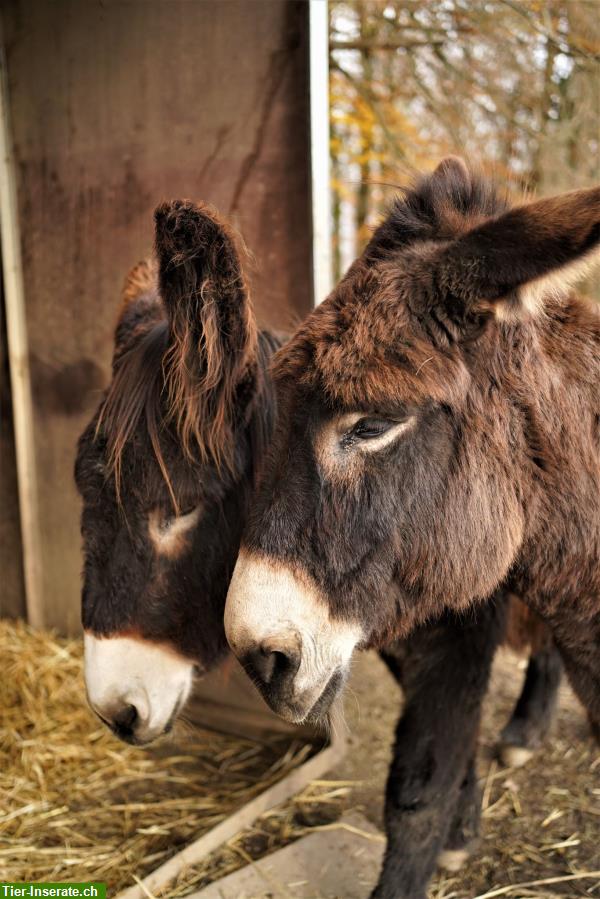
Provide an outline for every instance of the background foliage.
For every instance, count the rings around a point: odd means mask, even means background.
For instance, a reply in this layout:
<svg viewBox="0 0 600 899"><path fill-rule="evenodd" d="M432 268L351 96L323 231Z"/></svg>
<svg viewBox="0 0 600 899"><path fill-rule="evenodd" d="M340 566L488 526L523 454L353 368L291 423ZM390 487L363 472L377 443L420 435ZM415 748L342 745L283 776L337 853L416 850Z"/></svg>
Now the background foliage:
<svg viewBox="0 0 600 899"><path fill-rule="evenodd" d="M332 0L330 7L330 66L334 231L334 276L338 278L363 246L397 184L403 183L412 169L430 170L445 153L460 153L504 179L510 178L516 190L524 188L547 194L598 182L600 122L600 2L596 0L385 0Z"/></svg>

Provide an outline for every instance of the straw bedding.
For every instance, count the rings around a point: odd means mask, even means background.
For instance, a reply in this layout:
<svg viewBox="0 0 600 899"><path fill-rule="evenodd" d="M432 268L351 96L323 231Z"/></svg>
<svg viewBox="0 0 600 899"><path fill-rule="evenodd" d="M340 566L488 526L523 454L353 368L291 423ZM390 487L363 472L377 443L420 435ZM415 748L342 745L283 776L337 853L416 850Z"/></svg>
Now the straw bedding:
<svg viewBox="0 0 600 899"><path fill-rule="evenodd" d="M0 879L106 879L110 896L146 874L304 760L312 748L281 736L266 744L197 731L145 751L117 742L90 714L84 700L80 644L0 620L0 726ZM554 734L525 769L502 769L494 759L496 738L515 700L522 677L511 658L500 655L485 708L480 765L483 794L483 834L470 865L458 874L438 874L430 886L430 899L478 899L504 896L519 899L600 895L600 755L589 737L584 715L565 684ZM269 813L200 864L186 870L159 897L169 899L182 896L297 838L314 826L328 825L347 809L360 808L379 826L393 728L401 700L380 662L367 653L356 661L346 711L351 732L351 750L333 775L345 780L315 782L284 806Z"/></svg>
<svg viewBox="0 0 600 899"><path fill-rule="evenodd" d="M261 742L196 730L144 750L120 743L96 720L86 705L82 674L81 642L64 640L46 632L34 631L21 623L0 621L0 656L3 670L0 692L0 880L106 880L111 896L147 873L304 761L313 748L304 742L280 736ZM200 869L191 880L213 879ZM217 867L212 876L224 873ZM181 886L172 894L181 895Z"/></svg>

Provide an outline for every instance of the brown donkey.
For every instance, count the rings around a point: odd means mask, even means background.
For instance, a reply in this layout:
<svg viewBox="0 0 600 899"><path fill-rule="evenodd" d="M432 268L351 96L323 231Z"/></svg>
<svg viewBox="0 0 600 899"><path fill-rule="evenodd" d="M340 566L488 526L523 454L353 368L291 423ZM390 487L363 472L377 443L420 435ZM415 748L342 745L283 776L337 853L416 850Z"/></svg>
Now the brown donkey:
<svg viewBox="0 0 600 899"><path fill-rule="evenodd" d="M472 757L480 701L493 651L502 633L507 590L518 594L549 623L573 684L596 726L600 721L600 321L593 306L575 297L568 288L597 257L600 244L600 189L580 191L511 208L490 182L473 174L461 160L450 158L403 195L333 294L312 313L274 363L279 419L227 598L225 621L227 637L275 710L294 721L323 715L342 685L353 649L406 638L401 670L408 704L399 726L386 800L388 851L376 896L422 896L435 859L473 787Z"/></svg>
<svg viewBox="0 0 600 899"><path fill-rule="evenodd" d="M124 302L116 332L112 382L93 419L79 440L75 477L83 500L82 533L85 559L81 614L85 633L85 675L89 700L100 717L123 739L137 743L148 742L169 729L189 694L194 670L208 671L227 651L223 625L225 595L237 553L255 461L261 458L271 430L273 403L266 367L277 341L267 333L257 333L234 235L212 210L185 201L161 205L155 213L157 264L144 262L133 270L125 285Z"/></svg>

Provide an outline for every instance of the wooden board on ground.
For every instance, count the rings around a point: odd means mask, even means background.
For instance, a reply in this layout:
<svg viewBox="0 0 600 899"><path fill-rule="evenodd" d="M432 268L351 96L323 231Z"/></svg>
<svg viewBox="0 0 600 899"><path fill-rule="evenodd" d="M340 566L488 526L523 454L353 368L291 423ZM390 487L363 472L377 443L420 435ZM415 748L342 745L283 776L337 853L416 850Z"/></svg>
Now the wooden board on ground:
<svg viewBox="0 0 600 899"><path fill-rule="evenodd" d="M201 861L241 831L251 826L258 817L273 808L280 805L299 792L312 781L320 778L340 761L346 750L345 738L334 732L328 744L305 762L181 851L133 887L121 892L115 899L143 899L158 892L165 886L177 878L187 868ZM244 708L246 713L254 712L254 722L247 718L244 722L242 730L245 735L253 730L268 733L269 724L281 723L267 707L248 681L249 690L246 694L246 677L238 666L238 671L234 667L228 676L226 700L221 718L215 701L210 726L227 732L231 719L228 706L231 694L242 698L245 693ZM206 717L203 713L201 695L213 685L219 691L227 681L227 669L221 669L221 677L225 679L219 683L218 675L202 683L199 690L200 696L191 707L191 715L197 723L206 726ZM311 734L307 728L298 731L302 735ZM312 730L312 737L319 736Z"/></svg>
<svg viewBox="0 0 600 899"><path fill-rule="evenodd" d="M201 890L190 895L186 899L367 899L376 883L385 847L384 838L364 816L356 813L345 817L339 822L317 833L312 833L274 853L237 871Z"/></svg>

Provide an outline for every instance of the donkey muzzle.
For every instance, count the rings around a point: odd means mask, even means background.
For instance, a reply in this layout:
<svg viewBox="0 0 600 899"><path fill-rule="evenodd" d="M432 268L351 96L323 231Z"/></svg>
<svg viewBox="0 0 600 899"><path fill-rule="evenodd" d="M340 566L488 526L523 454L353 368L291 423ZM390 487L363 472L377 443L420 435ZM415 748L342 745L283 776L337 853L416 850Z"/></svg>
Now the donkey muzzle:
<svg viewBox="0 0 600 899"><path fill-rule="evenodd" d="M343 684L351 655L362 634L359 625L331 619L326 598L307 574L276 559L242 550L235 567L227 598L225 613L225 631L231 647L271 708L289 721L296 722L318 719L326 714L333 699Z"/></svg>
<svg viewBox="0 0 600 899"><path fill-rule="evenodd" d="M178 655L168 647L135 637L122 635L100 636L86 632L84 636L85 658L85 684L89 703L98 716L118 737L126 742L139 745L148 743L170 730L190 694L193 677L193 662Z"/></svg>

